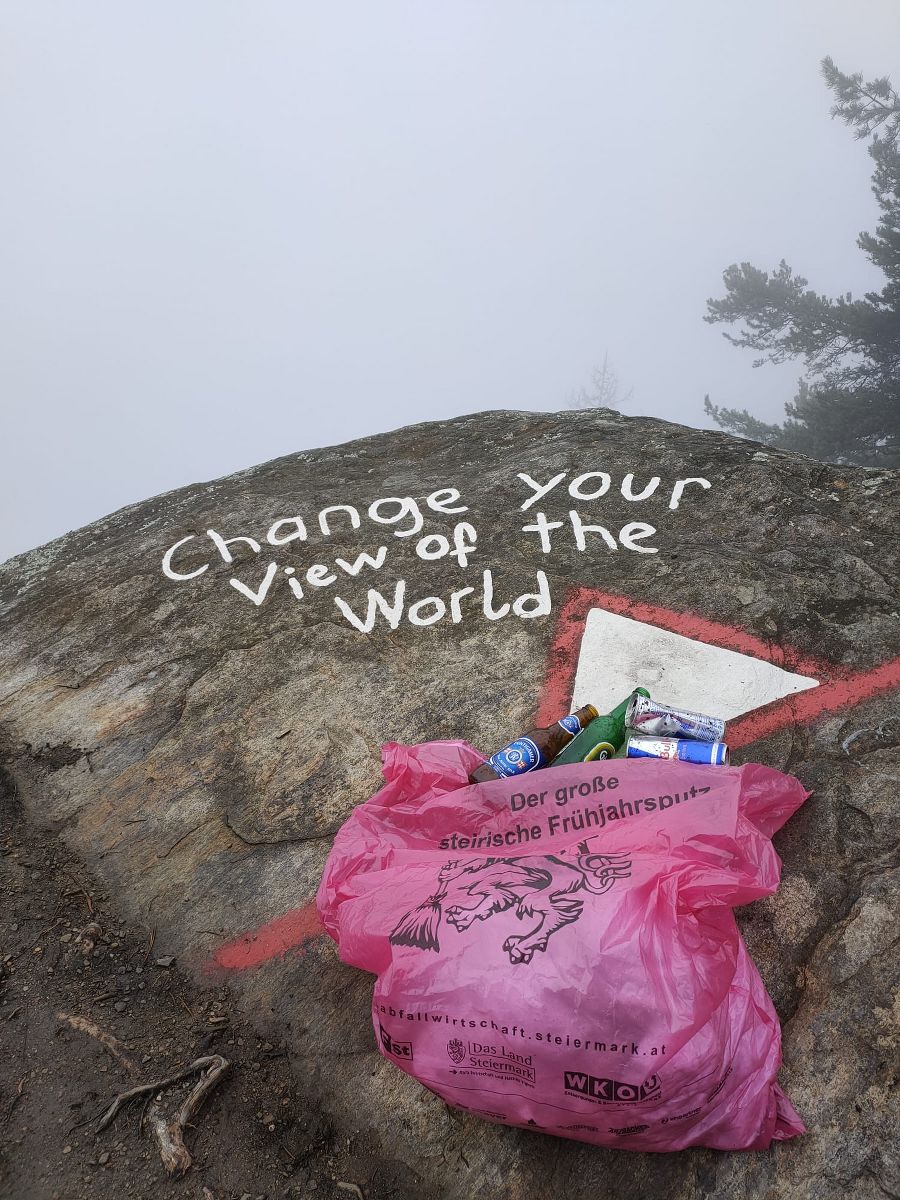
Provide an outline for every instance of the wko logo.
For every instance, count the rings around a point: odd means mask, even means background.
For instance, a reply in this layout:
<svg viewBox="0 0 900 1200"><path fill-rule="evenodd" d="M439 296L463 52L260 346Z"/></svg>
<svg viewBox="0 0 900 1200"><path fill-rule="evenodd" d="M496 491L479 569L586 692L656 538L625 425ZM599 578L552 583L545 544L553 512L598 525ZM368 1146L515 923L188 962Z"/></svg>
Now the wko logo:
<svg viewBox="0 0 900 1200"><path fill-rule="evenodd" d="M399 1041L393 1038L379 1021L379 1028L382 1045L387 1053L402 1060L411 1061L413 1058L413 1047L411 1042L407 1041Z"/></svg>
<svg viewBox="0 0 900 1200"><path fill-rule="evenodd" d="M596 1077L578 1072L565 1071L564 1076L565 1091L574 1092L600 1102L635 1103L649 1098L659 1092L661 1086L657 1075L653 1075L641 1085L630 1084L610 1079Z"/></svg>

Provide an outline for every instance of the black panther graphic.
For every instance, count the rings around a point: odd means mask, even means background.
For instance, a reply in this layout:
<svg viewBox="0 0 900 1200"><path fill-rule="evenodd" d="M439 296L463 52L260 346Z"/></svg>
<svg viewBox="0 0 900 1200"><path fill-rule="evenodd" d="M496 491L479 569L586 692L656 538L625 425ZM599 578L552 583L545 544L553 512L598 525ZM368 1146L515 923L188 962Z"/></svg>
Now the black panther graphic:
<svg viewBox="0 0 900 1200"><path fill-rule="evenodd" d="M512 964L529 963L536 951L545 951L552 934L579 919L584 903L576 894L584 890L595 895L606 893L617 880L630 876L632 861L627 855L589 854L586 843L580 843L576 857L570 862L554 855L526 858L487 858L449 861L438 874L438 890L416 908L403 916L390 935L390 943L439 952L438 931L442 918L462 933L476 920L484 920L515 905L516 916L520 919L536 917L538 922L524 934L510 935L502 945Z"/></svg>

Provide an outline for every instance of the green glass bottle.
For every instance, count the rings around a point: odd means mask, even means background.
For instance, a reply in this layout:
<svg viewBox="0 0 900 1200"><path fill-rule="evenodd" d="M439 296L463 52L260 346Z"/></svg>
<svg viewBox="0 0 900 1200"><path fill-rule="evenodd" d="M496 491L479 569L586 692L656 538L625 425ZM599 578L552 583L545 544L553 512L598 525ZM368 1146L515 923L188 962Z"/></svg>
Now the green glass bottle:
<svg viewBox="0 0 900 1200"><path fill-rule="evenodd" d="M641 687L636 687L632 693L609 713L595 718L553 759L550 765L554 767L579 762L610 758L624 745L626 736L625 715L630 700L634 692L649 698L649 692Z"/></svg>

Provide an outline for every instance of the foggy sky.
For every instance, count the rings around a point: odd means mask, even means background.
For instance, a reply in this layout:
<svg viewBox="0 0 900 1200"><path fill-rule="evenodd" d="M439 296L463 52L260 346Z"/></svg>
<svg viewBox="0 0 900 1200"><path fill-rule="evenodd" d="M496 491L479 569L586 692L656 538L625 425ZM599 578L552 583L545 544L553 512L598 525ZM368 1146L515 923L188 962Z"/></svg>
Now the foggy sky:
<svg viewBox="0 0 900 1200"><path fill-rule="evenodd" d="M875 226L869 156L844 125L831 120L818 60L830 53L843 71L900 77L900 8L889 0L760 0L741 6L714 1L451 0L443 5L386 0L117 2L2 3L0 345L4 443L0 504L0 561L133 501L298 450L485 408L561 409L606 353L635 398L626 410L704 426L703 395L777 419L802 366L751 368L752 353L737 351L700 318L728 263L745 260L769 269L783 256L819 290L860 292L883 283L854 244L859 230Z"/></svg>

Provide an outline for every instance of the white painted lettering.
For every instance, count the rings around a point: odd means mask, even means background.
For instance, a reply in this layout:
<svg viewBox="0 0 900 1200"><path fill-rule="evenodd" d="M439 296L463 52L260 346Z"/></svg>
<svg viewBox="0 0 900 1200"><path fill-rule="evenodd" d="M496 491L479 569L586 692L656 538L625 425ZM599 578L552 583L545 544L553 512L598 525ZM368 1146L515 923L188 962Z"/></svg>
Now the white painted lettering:
<svg viewBox="0 0 900 1200"><path fill-rule="evenodd" d="M342 511L350 515L351 528L356 529L360 527L360 517L356 508L350 505L333 505L322 510L319 514L319 523L323 535L330 536L331 532L327 519L327 514Z"/></svg>
<svg viewBox="0 0 900 1200"><path fill-rule="evenodd" d="M468 507L464 505L460 507L448 507L452 503L461 499L460 492L455 488L449 488L436 491L430 494L426 500L428 507L435 511L450 514L456 514L468 511Z"/></svg>
<svg viewBox="0 0 900 1200"><path fill-rule="evenodd" d="M307 534L305 523L300 517L296 516L279 520L273 523L266 535L266 541L271 545L281 545L297 539L306 540ZM282 526L287 527L293 527L293 531L282 537L278 534Z"/></svg>
<svg viewBox="0 0 900 1200"><path fill-rule="evenodd" d="M443 557L450 552L450 541L442 534L433 534L420 539L416 544L415 551L418 557L426 561L433 561ZM429 548L433 544L434 549Z"/></svg>
<svg viewBox="0 0 900 1200"><path fill-rule="evenodd" d="M648 498L655 492L661 481L660 477L654 475L642 492L636 495L633 493L634 473L629 473L624 476L620 490L623 497L627 500L633 502L637 502L642 501Z"/></svg>
<svg viewBox="0 0 900 1200"><path fill-rule="evenodd" d="M207 534L212 540L216 546L225 562L230 564L235 560L228 549L229 546L238 542L243 542L249 545L255 553L259 553L261 549L261 545L252 538L244 536L236 536L228 539L224 539L214 529L207 529Z"/></svg>
<svg viewBox="0 0 900 1200"><path fill-rule="evenodd" d="M429 626L442 618L446 612L446 606L443 600L438 597L432 596L419 601L410 606L408 613L408 619L413 625L422 626ZM428 606L434 606L434 611L426 616L420 614Z"/></svg>
<svg viewBox="0 0 900 1200"><path fill-rule="evenodd" d="M205 572L208 568L208 563L191 572L184 573L176 572L172 567L172 557L178 549L197 535L191 534L177 542L167 550L162 560L162 571L169 578L176 581L194 578Z"/></svg>
<svg viewBox="0 0 900 1200"><path fill-rule="evenodd" d="M278 569L276 562L270 562L259 589L255 592L241 581L233 577L229 580L230 584L256 606L260 606L266 598Z"/></svg>
<svg viewBox="0 0 900 1200"><path fill-rule="evenodd" d="M551 610L551 599L549 585L546 574L539 570L536 575L538 586L538 592L531 594L523 594L513 603L513 612L521 618L532 618L549 614Z"/></svg>
<svg viewBox="0 0 900 1200"><path fill-rule="evenodd" d="M459 623L462 619L462 614L460 601L463 596L474 593L474 588L470 586L455 591L451 594L450 603L451 619L454 624Z"/></svg>
<svg viewBox="0 0 900 1200"><path fill-rule="evenodd" d="M583 552L586 548L586 542L585 533L597 533L602 537L610 549L614 550L618 549L616 540L606 527L599 525L587 525L583 524L579 515L575 510L570 510L569 515L573 528L577 549Z"/></svg>
<svg viewBox="0 0 900 1200"><path fill-rule="evenodd" d="M705 490L711 488L711 482L699 476L676 481L672 493L669 505L670 510L674 510L678 508L683 493L688 484L696 484L701 486Z"/></svg>
<svg viewBox="0 0 900 1200"><path fill-rule="evenodd" d="M565 477L565 472L561 472L550 480L546 485L542 485L537 482L527 474L523 472L518 472L517 476L521 479L530 487L534 490L535 495L527 499L524 503L520 505L520 510L524 511L540 499L561 482Z"/></svg>
<svg viewBox="0 0 900 1200"><path fill-rule="evenodd" d="M591 471L580 475L570 483L568 490L570 495L574 498L584 500L592 500L603 496L609 489L612 480L608 473L600 471ZM593 478L599 478L601 482L598 488L591 492L584 492L581 488L583 482Z"/></svg>
<svg viewBox="0 0 900 1200"><path fill-rule="evenodd" d="M300 583L295 576L295 568L291 567L287 567L284 574L288 576L288 583L292 592L297 599L302 599L304 594Z"/></svg>
<svg viewBox="0 0 900 1200"><path fill-rule="evenodd" d="M305 577L308 584L315 587L325 587L335 582L338 577L334 574L329 572L329 568L323 564L315 564L306 571Z"/></svg>
<svg viewBox="0 0 900 1200"><path fill-rule="evenodd" d="M352 576L358 575L365 564L374 570L380 569L384 563L387 552L387 546L380 546L374 557L364 552L360 554L352 564L339 557L335 559L336 565Z"/></svg>
<svg viewBox="0 0 900 1200"><path fill-rule="evenodd" d="M389 603L381 593L375 589L369 589L367 613L365 620L361 620L341 597L334 598L336 604L349 622L360 632L369 633L374 628L377 612L381 612L388 622L390 629L396 630L402 617L406 585L406 580L399 580L395 586L393 603Z"/></svg>
<svg viewBox="0 0 900 1200"><path fill-rule="evenodd" d="M474 552L477 539L477 532L474 526L467 522L456 524L453 534L454 555L462 569L467 567L470 553Z"/></svg>
<svg viewBox="0 0 900 1200"><path fill-rule="evenodd" d="M411 527L404 530L395 529L395 536L402 537L412 536L420 531L424 523L422 514L416 501L411 497L385 497L372 502L368 510L368 514L371 519L381 524L397 524L407 516L412 516L413 523ZM380 506L389 504L398 505L398 512L392 516L380 516Z"/></svg>
<svg viewBox="0 0 900 1200"><path fill-rule="evenodd" d="M510 603L503 603L498 610L493 608L493 579L491 570L484 570L483 575L483 607L484 615L490 620L495 621L504 617L510 612Z"/></svg>
<svg viewBox="0 0 900 1200"><path fill-rule="evenodd" d="M644 522L631 522L622 527L619 534L619 541L624 549L646 554L653 554L658 553L658 548L647 546L640 546L633 543L652 536L656 533L656 528Z"/></svg>
<svg viewBox="0 0 900 1200"><path fill-rule="evenodd" d="M542 553L550 553L551 547L550 531L562 527L563 521L549 521L543 512L539 511L535 516L535 524L523 527L522 532L536 532L540 534Z"/></svg>

